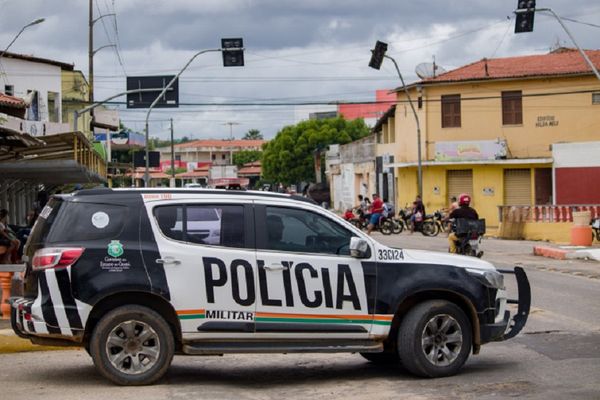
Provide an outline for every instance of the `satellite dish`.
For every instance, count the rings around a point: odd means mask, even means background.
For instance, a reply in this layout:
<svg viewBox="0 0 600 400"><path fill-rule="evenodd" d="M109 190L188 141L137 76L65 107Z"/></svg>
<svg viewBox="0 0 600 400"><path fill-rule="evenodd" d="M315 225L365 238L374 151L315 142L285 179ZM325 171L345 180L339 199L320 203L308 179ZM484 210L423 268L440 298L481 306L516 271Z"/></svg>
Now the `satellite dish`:
<svg viewBox="0 0 600 400"><path fill-rule="evenodd" d="M422 79L434 78L435 77L446 72L444 68L434 63L425 62L417 65L415 69L416 74Z"/></svg>

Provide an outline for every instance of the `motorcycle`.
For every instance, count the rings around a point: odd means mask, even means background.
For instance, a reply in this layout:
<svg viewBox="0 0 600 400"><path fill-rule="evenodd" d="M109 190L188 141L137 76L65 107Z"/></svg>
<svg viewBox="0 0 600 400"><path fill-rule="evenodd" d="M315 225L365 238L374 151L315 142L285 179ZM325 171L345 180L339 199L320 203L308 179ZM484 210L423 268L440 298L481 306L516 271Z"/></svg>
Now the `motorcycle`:
<svg viewBox="0 0 600 400"><path fill-rule="evenodd" d="M481 258L483 254L483 251L479 250L483 236L485 233L485 219L474 220L462 218L458 218L453 223L453 230L457 236L456 245L456 254L471 256Z"/></svg>
<svg viewBox="0 0 600 400"><path fill-rule="evenodd" d="M414 221L414 232L421 232L425 236L436 236L439 232L435 222L432 215L426 215L419 221ZM411 222L412 210L408 209L404 209L399 211L398 216L398 220L401 224L402 228L400 232L404 229L409 229Z"/></svg>
<svg viewBox="0 0 600 400"><path fill-rule="evenodd" d="M591 221L591 226L593 231L592 234L592 240L594 239L594 235L597 241L600 241L600 217L598 218L596 218Z"/></svg>
<svg viewBox="0 0 600 400"><path fill-rule="evenodd" d="M378 222L375 226L375 230L379 231L385 235L391 235L393 231L394 227L392 219L387 217L381 216ZM353 219L349 221L351 223L361 230L366 230L369 224L370 220L370 214L364 213L361 209L357 209L358 214L358 218Z"/></svg>

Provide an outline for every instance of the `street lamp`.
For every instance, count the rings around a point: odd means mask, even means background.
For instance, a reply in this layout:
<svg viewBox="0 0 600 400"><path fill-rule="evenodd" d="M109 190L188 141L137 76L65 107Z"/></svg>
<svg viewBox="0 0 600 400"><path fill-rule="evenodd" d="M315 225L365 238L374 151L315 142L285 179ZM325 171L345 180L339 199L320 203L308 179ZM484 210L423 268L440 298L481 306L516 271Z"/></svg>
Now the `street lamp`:
<svg viewBox="0 0 600 400"><path fill-rule="evenodd" d="M0 54L0 58L6 53L11 46L22 33L23 31L29 27L39 24L45 21L45 18L39 18L22 27L21 29L13 39L8 45Z"/></svg>
<svg viewBox="0 0 600 400"><path fill-rule="evenodd" d="M421 143L421 132L419 119L415 108L398 66L394 58L390 56L386 55L387 48L387 44L377 40L374 51L372 49L372 56L369 65L369 67L379 70L383 61L383 58L388 58L393 62L411 108L416 122L417 132L417 146L418 168L418 195L422 197L423 193L422 178L422 166Z"/></svg>
<svg viewBox="0 0 600 400"><path fill-rule="evenodd" d="M145 166L144 181L145 187L148 187L150 182L149 167L149 118L152 110L163 96L193 61L197 57L202 54L210 52L222 52L223 56L223 62L225 67L232 66L244 66L244 62L243 51L244 53L243 41L240 37L233 39L221 39L221 48L203 50L195 53L179 72L171 80L162 90L156 98L151 104L148 109L145 121L145 134L146 138L145 157Z"/></svg>

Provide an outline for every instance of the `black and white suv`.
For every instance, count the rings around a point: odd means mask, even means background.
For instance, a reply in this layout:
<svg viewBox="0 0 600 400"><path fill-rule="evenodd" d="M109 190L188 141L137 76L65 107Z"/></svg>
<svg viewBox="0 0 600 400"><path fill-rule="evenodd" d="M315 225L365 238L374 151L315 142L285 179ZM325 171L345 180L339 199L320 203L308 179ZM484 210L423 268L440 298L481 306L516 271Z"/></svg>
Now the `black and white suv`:
<svg viewBox="0 0 600 400"><path fill-rule="evenodd" d="M530 287L522 268L499 272L490 263L474 258L384 246L330 212L301 197L271 193L198 189L166 190L125 190L95 189L53 197L40 215L25 249L27 268L24 283L24 297L12 298L12 325L17 334L39 344L85 346L100 373L117 384L136 385L153 383L166 372L174 354L201 355L232 353L359 352L371 362L401 362L411 373L429 378L456 374L472 352L477 355L483 343L513 338L524 326L530 309ZM502 273L516 274L520 300L507 300ZM506 305L511 302L519 305L512 319Z"/></svg>

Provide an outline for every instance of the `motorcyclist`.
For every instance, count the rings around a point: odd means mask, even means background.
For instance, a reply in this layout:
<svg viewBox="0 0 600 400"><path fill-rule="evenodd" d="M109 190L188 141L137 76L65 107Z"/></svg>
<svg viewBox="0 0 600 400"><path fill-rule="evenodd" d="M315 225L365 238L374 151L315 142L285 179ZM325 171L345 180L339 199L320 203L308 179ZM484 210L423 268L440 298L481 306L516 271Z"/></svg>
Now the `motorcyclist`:
<svg viewBox="0 0 600 400"><path fill-rule="evenodd" d="M371 215L369 224L367 229L369 236L373 230L378 223L383 211L383 202L378 194L373 194L373 200L371 206Z"/></svg>
<svg viewBox="0 0 600 400"><path fill-rule="evenodd" d="M467 193L462 193L459 197L458 203L459 207L453 210L450 214L448 218L452 220L460 218L475 220L478 220L479 218L478 214L474 208L470 207L471 198ZM459 238L454 231L448 235L449 249L450 253L457 253L456 242Z"/></svg>

